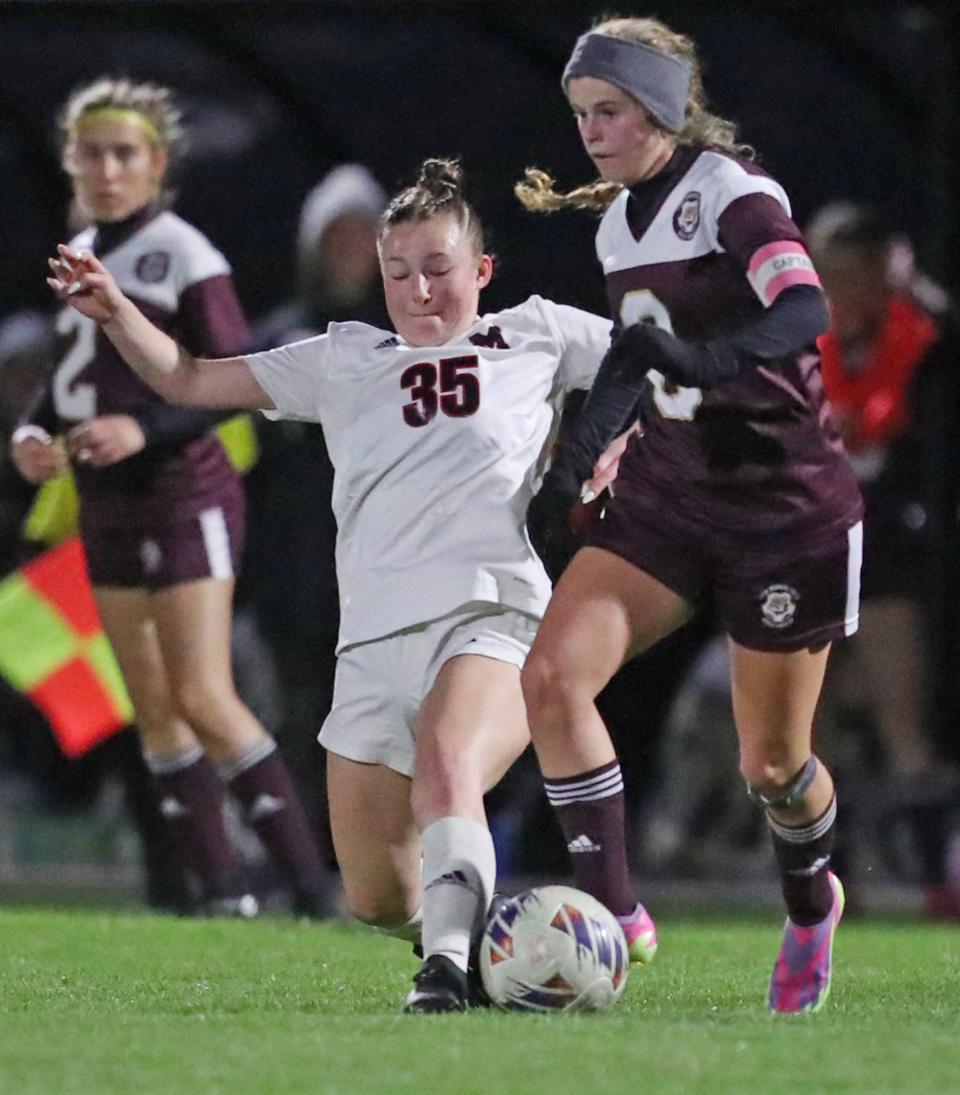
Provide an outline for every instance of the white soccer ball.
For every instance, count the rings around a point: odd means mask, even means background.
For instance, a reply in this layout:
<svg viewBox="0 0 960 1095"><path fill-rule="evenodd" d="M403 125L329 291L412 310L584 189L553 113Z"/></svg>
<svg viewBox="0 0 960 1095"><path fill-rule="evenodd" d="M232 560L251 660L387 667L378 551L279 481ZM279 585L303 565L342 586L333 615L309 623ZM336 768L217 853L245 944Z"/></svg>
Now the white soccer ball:
<svg viewBox="0 0 960 1095"><path fill-rule="evenodd" d="M484 988L495 1006L542 1012L569 1010L605 1012L612 1008L626 986L629 967L627 944L619 922L603 904L586 893L568 886L553 885L526 890L500 905L488 923L480 946L480 967Z"/></svg>

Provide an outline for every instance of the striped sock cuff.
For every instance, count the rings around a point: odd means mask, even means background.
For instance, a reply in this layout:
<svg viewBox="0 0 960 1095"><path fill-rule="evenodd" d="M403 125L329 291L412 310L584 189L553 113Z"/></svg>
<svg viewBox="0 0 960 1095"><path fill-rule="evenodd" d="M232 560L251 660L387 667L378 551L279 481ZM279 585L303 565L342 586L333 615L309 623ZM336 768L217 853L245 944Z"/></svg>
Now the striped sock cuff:
<svg viewBox="0 0 960 1095"><path fill-rule="evenodd" d="M174 753L166 753L162 754L148 753L144 755L144 760L149 771L155 776L172 774L183 770L198 762L205 755L202 748L198 743Z"/></svg>
<svg viewBox="0 0 960 1095"><path fill-rule="evenodd" d="M786 826L779 822L767 811L767 822L772 831L784 842L797 845L809 843L822 837L836 821L837 811L837 802L835 793L829 805L824 813L814 821L802 827L796 827Z"/></svg>
<svg viewBox="0 0 960 1095"><path fill-rule="evenodd" d="M268 735L245 753L228 761L216 765L217 771L221 779L225 782L229 782L241 774L254 766L276 751L277 747L275 739Z"/></svg>
<svg viewBox="0 0 960 1095"><path fill-rule="evenodd" d="M561 806L579 802L595 801L623 792L624 786L620 763L615 760L599 768L575 776L543 781L548 800L552 806Z"/></svg>

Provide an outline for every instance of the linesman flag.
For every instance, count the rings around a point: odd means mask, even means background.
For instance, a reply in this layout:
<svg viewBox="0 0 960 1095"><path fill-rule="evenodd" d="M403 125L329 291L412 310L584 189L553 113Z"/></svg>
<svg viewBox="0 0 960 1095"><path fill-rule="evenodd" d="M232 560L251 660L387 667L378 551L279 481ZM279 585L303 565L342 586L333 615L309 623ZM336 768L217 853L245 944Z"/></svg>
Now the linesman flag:
<svg viewBox="0 0 960 1095"><path fill-rule="evenodd" d="M87 575L84 553L79 538L74 535L0 581L0 672L46 715L64 754L76 758L132 721L133 710L116 661L100 622Z"/></svg>

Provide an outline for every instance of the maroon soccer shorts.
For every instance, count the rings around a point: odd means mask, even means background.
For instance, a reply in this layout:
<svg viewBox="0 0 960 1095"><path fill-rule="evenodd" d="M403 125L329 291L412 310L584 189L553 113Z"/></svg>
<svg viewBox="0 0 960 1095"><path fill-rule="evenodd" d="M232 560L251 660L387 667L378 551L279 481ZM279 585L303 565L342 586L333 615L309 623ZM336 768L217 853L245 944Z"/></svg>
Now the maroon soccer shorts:
<svg viewBox="0 0 960 1095"><path fill-rule="evenodd" d="M611 551L652 576L692 604L712 603L722 628L738 644L758 651L787 652L816 647L856 632L859 615L859 583L862 546L862 525L828 528L819 534L805 533L802 539L785 534L775 537L735 535L679 516L667 507L638 508L613 501L591 527L585 543Z"/></svg>
<svg viewBox="0 0 960 1095"><path fill-rule="evenodd" d="M204 509L194 518L152 527L83 527L83 537L91 583L95 586L160 589L181 583L209 577L228 578L235 576L239 565L245 530L243 496L235 495Z"/></svg>

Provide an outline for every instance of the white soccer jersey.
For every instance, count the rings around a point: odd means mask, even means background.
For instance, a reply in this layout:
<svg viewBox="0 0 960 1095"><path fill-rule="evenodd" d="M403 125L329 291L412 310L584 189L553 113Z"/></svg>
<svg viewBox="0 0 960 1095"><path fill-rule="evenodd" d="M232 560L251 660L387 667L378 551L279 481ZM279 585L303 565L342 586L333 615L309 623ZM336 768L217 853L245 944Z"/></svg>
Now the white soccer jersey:
<svg viewBox="0 0 960 1095"><path fill-rule="evenodd" d="M481 317L464 334L439 348L411 347L398 336L361 323L332 323L324 335L245 358L277 409L269 415L321 422L334 468L333 510L338 524L337 561L341 606L339 649L439 617L469 601L496 602L540 616L550 595L550 583L525 534L525 512L541 475L564 393L575 387L589 388L609 341L610 323L600 317L534 296L517 307Z"/></svg>

